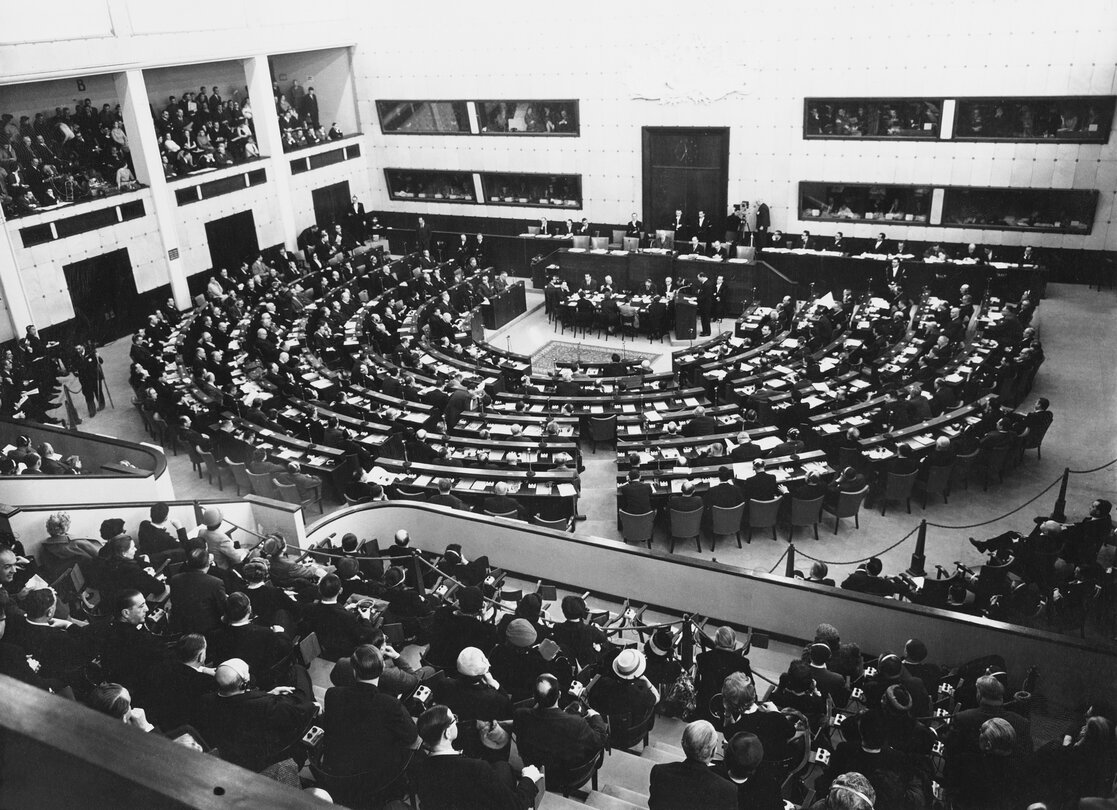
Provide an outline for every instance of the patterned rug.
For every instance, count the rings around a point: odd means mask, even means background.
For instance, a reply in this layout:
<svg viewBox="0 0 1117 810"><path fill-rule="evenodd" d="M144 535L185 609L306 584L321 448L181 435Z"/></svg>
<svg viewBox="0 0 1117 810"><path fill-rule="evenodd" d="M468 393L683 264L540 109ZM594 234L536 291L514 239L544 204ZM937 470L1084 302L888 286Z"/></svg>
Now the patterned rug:
<svg viewBox="0 0 1117 810"><path fill-rule="evenodd" d="M613 353L621 353L619 348L600 347L561 341L549 341L532 356L532 368L535 373L545 373L554 370L558 363L579 361L589 363L601 363L610 362ZM623 359L627 361L642 361L646 359L653 362L662 355L655 353L637 352L626 348L623 353Z"/></svg>

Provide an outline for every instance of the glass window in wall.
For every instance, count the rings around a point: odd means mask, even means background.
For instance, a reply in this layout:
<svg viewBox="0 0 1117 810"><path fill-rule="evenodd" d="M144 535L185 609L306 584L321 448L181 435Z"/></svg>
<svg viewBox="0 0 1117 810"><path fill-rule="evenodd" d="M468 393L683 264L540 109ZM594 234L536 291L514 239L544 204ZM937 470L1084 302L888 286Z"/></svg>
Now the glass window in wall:
<svg viewBox="0 0 1117 810"><path fill-rule="evenodd" d="M440 134L471 133L466 101L376 101L382 132L389 134Z"/></svg>
<svg viewBox="0 0 1117 810"><path fill-rule="evenodd" d="M954 130L954 137L963 140L1010 140L1037 141L1054 140L1103 143L1108 141L1114 110L1114 96L1100 96L1096 97L992 98L958 99L956 108Z"/></svg>
<svg viewBox="0 0 1117 810"><path fill-rule="evenodd" d="M926 223L930 212L932 189L927 186L909 186L800 182L800 219L871 221L887 220Z"/></svg>
<svg viewBox="0 0 1117 810"><path fill-rule="evenodd" d="M396 200L414 200L468 203L476 202L472 172L401 169L384 169L391 199Z"/></svg>
<svg viewBox="0 0 1117 810"><path fill-rule="evenodd" d="M1086 234L1092 229L1097 201L1097 190L1016 189L947 187L944 192L942 225L992 229L1047 231Z"/></svg>
<svg viewBox="0 0 1117 810"><path fill-rule="evenodd" d="M575 209L582 208L581 175L555 175L533 174L495 173L481 173L486 204Z"/></svg>
<svg viewBox="0 0 1117 810"><path fill-rule="evenodd" d="M804 134L805 138L870 139L915 138L938 139L940 130L942 99L889 99L869 98L859 99L807 98L804 109Z"/></svg>
<svg viewBox="0 0 1117 810"><path fill-rule="evenodd" d="M478 123L482 134L576 135L579 131L578 101L526 101L505 100L501 101L476 101Z"/></svg>

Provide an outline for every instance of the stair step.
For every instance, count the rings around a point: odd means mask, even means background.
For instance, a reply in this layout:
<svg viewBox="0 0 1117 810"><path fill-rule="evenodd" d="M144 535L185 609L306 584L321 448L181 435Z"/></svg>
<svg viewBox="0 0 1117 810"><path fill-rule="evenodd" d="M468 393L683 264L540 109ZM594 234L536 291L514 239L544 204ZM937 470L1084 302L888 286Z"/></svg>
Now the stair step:
<svg viewBox="0 0 1117 810"><path fill-rule="evenodd" d="M591 791L585 804L590 807L596 808L599 810L640 810L640 806L619 798L597 791Z"/></svg>
<svg viewBox="0 0 1117 810"><path fill-rule="evenodd" d="M681 748L675 745L658 740L650 740L649 747L665 753L671 756L675 760L681 760L685 759L685 754Z"/></svg>
<svg viewBox="0 0 1117 810"><path fill-rule="evenodd" d="M586 805L573 799L564 797L560 794L547 791L544 795L539 806L539 810L584 810Z"/></svg>
<svg viewBox="0 0 1117 810"><path fill-rule="evenodd" d="M668 751L654 745L650 745L644 749L639 758L652 764L677 762L685 758L683 757L678 757Z"/></svg>
<svg viewBox="0 0 1117 810"><path fill-rule="evenodd" d="M610 783L608 784L603 784L600 792L626 801L639 807L646 807L649 800L648 794Z"/></svg>
<svg viewBox="0 0 1117 810"><path fill-rule="evenodd" d="M606 757L599 774L599 784L605 784L630 790L639 793L647 793L649 788L651 768L660 761L627 753L615 752L611 755Z"/></svg>

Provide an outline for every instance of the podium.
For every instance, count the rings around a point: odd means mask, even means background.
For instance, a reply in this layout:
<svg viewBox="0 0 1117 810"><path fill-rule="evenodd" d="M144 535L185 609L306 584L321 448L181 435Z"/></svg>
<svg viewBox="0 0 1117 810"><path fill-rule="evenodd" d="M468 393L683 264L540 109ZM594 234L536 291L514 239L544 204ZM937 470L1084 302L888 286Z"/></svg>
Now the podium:
<svg viewBox="0 0 1117 810"><path fill-rule="evenodd" d="M692 297L685 297L681 296L676 299L675 308L675 335L677 340L694 340L696 336L697 298Z"/></svg>

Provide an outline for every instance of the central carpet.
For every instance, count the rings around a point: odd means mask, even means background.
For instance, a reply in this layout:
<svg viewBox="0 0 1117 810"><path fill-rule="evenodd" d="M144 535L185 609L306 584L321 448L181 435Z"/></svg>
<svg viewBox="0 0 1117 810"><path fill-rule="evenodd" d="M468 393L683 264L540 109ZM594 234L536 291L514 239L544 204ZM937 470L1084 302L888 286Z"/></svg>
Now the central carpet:
<svg viewBox="0 0 1117 810"><path fill-rule="evenodd" d="M656 353L639 352L626 349L622 352L618 349L559 341L550 341L532 355L532 368L535 373L544 373L552 371L561 363L579 362L590 363L605 363L610 361L614 353L620 354L624 361L654 361L661 355Z"/></svg>

